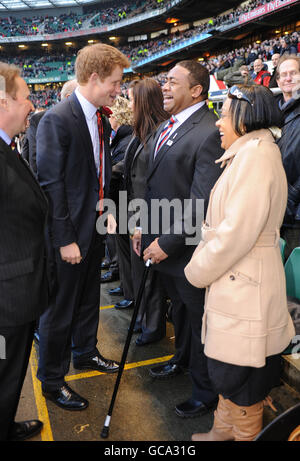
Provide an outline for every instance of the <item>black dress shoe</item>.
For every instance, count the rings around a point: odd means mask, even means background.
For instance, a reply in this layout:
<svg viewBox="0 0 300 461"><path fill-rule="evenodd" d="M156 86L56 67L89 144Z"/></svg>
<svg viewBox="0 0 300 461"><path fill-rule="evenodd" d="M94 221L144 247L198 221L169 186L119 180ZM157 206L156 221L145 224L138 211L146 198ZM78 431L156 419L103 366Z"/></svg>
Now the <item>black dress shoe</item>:
<svg viewBox="0 0 300 461"><path fill-rule="evenodd" d="M216 399L209 403L204 404L202 401L199 401L192 398L191 398L181 404L177 405L175 408L175 413L179 416L183 418L191 418L201 416L207 413L213 408L215 407L218 401L218 399Z"/></svg>
<svg viewBox="0 0 300 461"><path fill-rule="evenodd" d="M83 410L87 408L89 404L87 400L83 398L75 392L66 384L55 390L47 391L49 390L42 389L43 396L47 399L53 402L58 406L64 409L74 411L78 411Z"/></svg>
<svg viewBox="0 0 300 461"><path fill-rule="evenodd" d="M114 373L118 371L119 369L119 364L116 362L112 360L106 359L99 354L95 356L94 357L83 360L74 361L73 365L75 369L79 369L82 370L86 369L93 370L101 372L110 373Z"/></svg>
<svg viewBox="0 0 300 461"><path fill-rule="evenodd" d="M41 421L37 420L28 420L30 421L19 422L15 422L9 436L9 441L22 441L30 438L40 433L41 429L42 431L43 424Z"/></svg>
<svg viewBox="0 0 300 461"><path fill-rule="evenodd" d="M117 303L116 303L114 307L117 309L125 309L134 307L134 301L132 300L127 300L125 299L121 301Z"/></svg>
<svg viewBox="0 0 300 461"><path fill-rule="evenodd" d="M170 378L175 376L183 372L182 368L177 364L175 363L166 363L168 364L158 366L150 369L149 372L150 376L154 378L163 379Z"/></svg>
<svg viewBox="0 0 300 461"><path fill-rule="evenodd" d="M113 289L111 289L108 291L109 295L114 296L124 296L124 293L122 287L120 286L121 287L117 287Z"/></svg>
<svg viewBox="0 0 300 461"><path fill-rule="evenodd" d="M119 274L114 272L108 271L101 275L100 280L101 283L106 283L113 282L119 280Z"/></svg>

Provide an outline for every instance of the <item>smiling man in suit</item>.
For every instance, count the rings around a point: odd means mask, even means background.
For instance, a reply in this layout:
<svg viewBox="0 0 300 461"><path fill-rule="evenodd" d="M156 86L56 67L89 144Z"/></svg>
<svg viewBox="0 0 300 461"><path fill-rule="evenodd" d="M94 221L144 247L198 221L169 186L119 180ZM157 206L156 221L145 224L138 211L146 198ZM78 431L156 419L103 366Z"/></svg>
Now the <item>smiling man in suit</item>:
<svg viewBox="0 0 300 461"><path fill-rule="evenodd" d="M222 155L219 135L215 125L216 117L208 108L206 103L209 87L209 75L206 69L196 61L181 61L169 72L163 87L164 109L172 116L168 123L162 124L152 142L152 154L150 158L147 182L146 197L150 214L148 221L152 223L151 206L154 200L166 199L170 202L176 198L183 205L185 199L192 199L193 207L193 225L195 225L195 199L202 199L207 204L210 192L221 171L214 161ZM187 245L184 217L170 216L170 228L164 231L162 222L165 217L162 212L157 223L159 232L143 234L142 245L144 249L144 260L151 259L155 269L160 272L161 278L173 305L172 316L175 332L175 342L176 352L174 356L167 364L150 369L151 376L158 378L166 378L176 375L184 368L189 368L193 385L193 394L190 399L176 406L176 415L183 417L200 416L209 410L214 404L217 396L211 387L207 372L206 362L201 341L201 322L204 306L204 290L196 289L189 284L184 275L184 268L191 258L196 245ZM141 244L137 241L137 247Z"/></svg>
<svg viewBox="0 0 300 461"><path fill-rule="evenodd" d="M53 286L49 307L40 320L40 357L37 377L42 381L42 390L45 397L64 409L73 410L82 410L88 407L88 401L73 391L66 383L64 378L68 371L72 352L74 368L79 369L90 369L110 373L118 371L118 364L112 360L105 359L96 348L99 318L100 290L99 265L102 257L103 237L96 232L96 221L99 216L96 206L108 193L111 174L111 160L109 144L110 125L101 108L112 105L116 97L121 93L120 87L124 67L130 66L127 58L115 48L104 44L97 44L86 47L79 51L75 65L75 69L78 86L72 95L55 106L44 115L37 130L37 164L38 178L49 200L48 244L52 263Z"/></svg>
<svg viewBox="0 0 300 461"><path fill-rule="evenodd" d="M27 165L17 151L12 149L11 142L14 137L24 131L30 114L34 108L29 98L30 94L26 83L20 76L20 71L17 67L0 62L0 69L0 245L0 336L3 351L0 347L0 441L23 440L40 432L43 424L37 420L16 423L14 420L28 364L33 338L35 322L39 317L43 309L47 306L48 294L44 233L47 214L47 201L42 190Z"/></svg>

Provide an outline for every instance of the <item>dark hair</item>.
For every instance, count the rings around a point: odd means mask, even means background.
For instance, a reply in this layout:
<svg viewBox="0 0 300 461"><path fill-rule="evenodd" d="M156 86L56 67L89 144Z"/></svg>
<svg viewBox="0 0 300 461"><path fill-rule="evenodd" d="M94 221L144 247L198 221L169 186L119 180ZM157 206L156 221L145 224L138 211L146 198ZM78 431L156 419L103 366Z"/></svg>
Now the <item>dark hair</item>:
<svg viewBox="0 0 300 461"><path fill-rule="evenodd" d="M132 86L134 103L134 134L144 143L147 135L153 132L161 123L170 117L163 107L163 97L162 90L157 81L151 78L145 78Z"/></svg>
<svg viewBox="0 0 300 461"><path fill-rule="evenodd" d="M201 85L203 89L202 93L203 99L208 99L208 94L210 82L209 71L202 65L199 62L191 60L185 60L177 63L177 65L183 67L191 73L189 75L190 87L197 85Z"/></svg>
<svg viewBox="0 0 300 461"><path fill-rule="evenodd" d="M245 97L245 99L236 97L229 92L228 96L231 100L229 111L232 121L233 127L236 133L241 136L252 131L274 126L281 127L283 122L282 113L274 96L270 89L261 85L236 85Z"/></svg>

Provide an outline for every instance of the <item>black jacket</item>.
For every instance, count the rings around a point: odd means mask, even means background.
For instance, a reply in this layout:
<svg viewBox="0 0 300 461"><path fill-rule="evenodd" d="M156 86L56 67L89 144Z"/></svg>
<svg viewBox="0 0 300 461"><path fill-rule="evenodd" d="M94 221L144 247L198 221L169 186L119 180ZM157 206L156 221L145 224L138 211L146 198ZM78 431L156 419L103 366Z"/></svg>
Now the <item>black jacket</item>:
<svg viewBox="0 0 300 461"><path fill-rule="evenodd" d="M32 115L30 122L29 128L27 129L22 150L22 155L29 163L30 167L37 177L36 154L36 134L38 125L41 119L46 111L41 111Z"/></svg>
<svg viewBox="0 0 300 461"><path fill-rule="evenodd" d="M186 244L188 234L186 226L190 220L194 226L198 217L203 220L204 216L197 216L196 199L202 199L204 203L204 212L208 202L211 189L222 172L220 166L215 164L215 160L221 157L223 153L220 143L220 135L215 125L216 117L205 105L190 116L170 137L158 153L154 160L153 155L158 138L167 122L164 122L149 143L150 154L145 197L147 201L148 207L148 233L143 232L142 244L145 249L157 236L159 245L169 257L155 267L169 275L184 276L184 267L190 260L196 245L192 244ZM162 213L158 215L155 210L159 200L166 200L170 203L173 199L179 200L182 208L187 212L179 217L174 213L169 213L170 221L166 220ZM186 200L191 199L191 209L189 215Z"/></svg>
<svg viewBox="0 0 300 461"><path fill-rule="evenodd" d="M278 145L282 154L283 163L287 177L288 185L288 202L286 214L284 220L284 225L290 227L300 227L300 99L296 100L292 99L286 103L283 103L282 95L279 104L282 109L284 117L284 125L282 129L282 136L278 142Z"/></svg>
<svg viewBox="0 0 300 461"><path fill-rule="evenodd" d="M120 126L111 144L112 175L111 179L109 196L118 206L119 198L119 191L124 189L123 175L124 171L124 159L125 153L129 143L132 136L133 128L127 125L122 125L124 126Z"/></svg>
<svg viewBox="0 0 300 461"><path fill-rule="evenodd" d="M31 322L39 317L43 310L47 307L48 297L48 289L45 254L45 241L44 237L47 214L47 201L43 192L24 159L15 152L0 138L0 213L1 217L0 234L0 326L16 326Z"/></svg>
<svg viewBox="0 0 300 461"><path fill-rule="evenodd" d="M98 214L96 208L99 198L99 181L95 164L92 141L82 108L74 92L70 97L65 99L48 110L42 118L38 126L37 135L37 168L39 181L45 192L49 202L49 235L53 249L58 248L76 242L80 248L82 257L85 258L90 247L95 230L95 225ZM111 174L111 159L109 141L111 129L108 119L103 116L105 164L105 178L104 197L108 196Z"/></svg>

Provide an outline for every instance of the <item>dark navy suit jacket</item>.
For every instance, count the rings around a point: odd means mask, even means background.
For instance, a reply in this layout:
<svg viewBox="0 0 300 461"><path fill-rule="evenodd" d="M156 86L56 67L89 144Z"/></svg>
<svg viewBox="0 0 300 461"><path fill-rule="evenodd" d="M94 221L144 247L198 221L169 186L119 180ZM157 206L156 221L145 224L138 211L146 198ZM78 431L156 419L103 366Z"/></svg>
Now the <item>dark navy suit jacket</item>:
<svg viewBox="0 0 300 461"><path fill-rule="evenodd" d="M83 259L87 255L95 230L95 225L98 214L96 207L99 197L99 180L97 175L91 138L84 114L75 93L46 112L39 124L37 132L37 163L38 179L46 194L49 202L49 226L50 240L55 249L76 242L79 246ZM108 195L111 173L111 161L110 148L108 142L111 128L108 120L103 116L103 121L105 145L105 183L104 196Z"/></svg>

